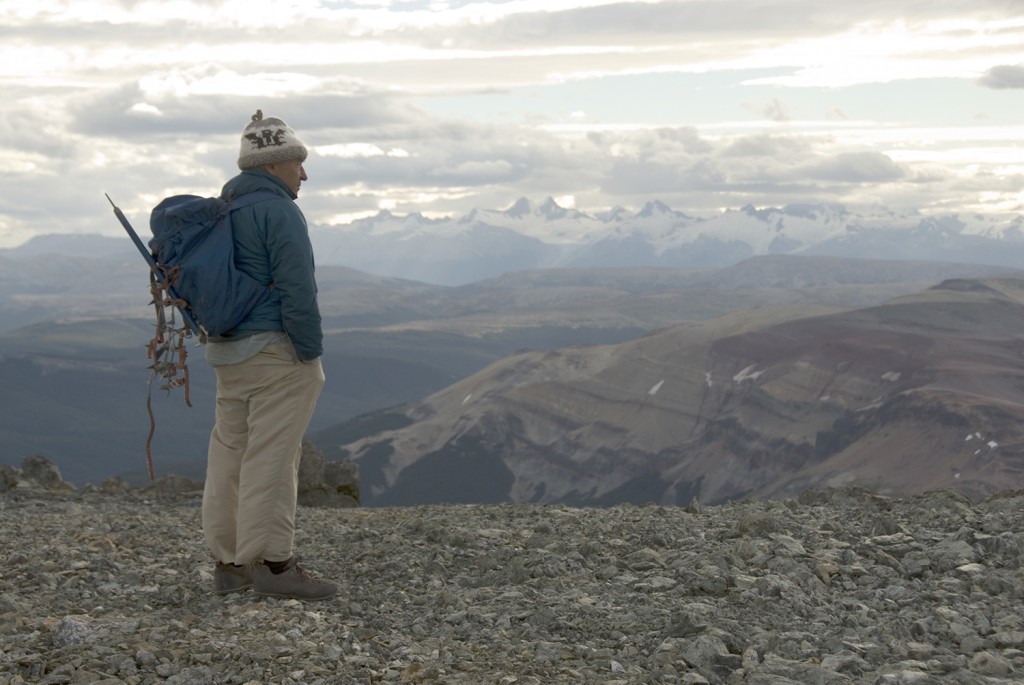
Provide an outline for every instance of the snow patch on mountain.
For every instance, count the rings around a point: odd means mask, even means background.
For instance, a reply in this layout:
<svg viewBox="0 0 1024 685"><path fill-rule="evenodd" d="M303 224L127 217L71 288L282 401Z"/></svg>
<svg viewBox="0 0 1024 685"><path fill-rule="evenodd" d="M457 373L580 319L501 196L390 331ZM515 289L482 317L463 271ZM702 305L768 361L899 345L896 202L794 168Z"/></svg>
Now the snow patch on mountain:
<svg viewBox="0 0 1024 685"><path fill-rule="evenodd" d="M619 207L595 215L562 206L550 197L538 204L522 197L506 209L475 209L461 217L429 219L417 213L399 217L386 211L344 226L314 227L311 233L319 262L347 266L383 276L409 278L447 285L459 285L517 270L542 268L659 267L713 268L731 265L755 256L798 254L860 258L958 262L1014 266L1024 262L1024 216L926 216L916 212L899 213L879 206L849 207L837 204L795 204L777 208L741 207L707 217L690 216L653 199L635 213Z"/></svg>
<svg viewBox="0 0 1024 685"><path fill-rule="evenodd" d="M755 380L764 374L764 370L759 371L755 371L756 365L749 365L733 376L732 380L737 383L741 383L748 380Z"/></svg>

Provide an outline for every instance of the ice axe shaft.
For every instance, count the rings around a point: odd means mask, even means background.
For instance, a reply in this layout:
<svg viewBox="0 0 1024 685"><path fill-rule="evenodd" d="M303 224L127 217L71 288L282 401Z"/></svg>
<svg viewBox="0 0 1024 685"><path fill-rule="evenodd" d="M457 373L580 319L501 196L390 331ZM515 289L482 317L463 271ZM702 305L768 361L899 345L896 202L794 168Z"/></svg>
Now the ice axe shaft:
<svg viewBox="0 0 1024 685"><path fill-rule="evenodd" d="M113 201L108 194L104 193L113 208L114 214L124 228L142 256L156 274L158 279L162 275L155 268L157 264L156 260L139 236L121 210ZM191 312L185 307L178 306L178 309L190 330L197 334L202 331ZM180 299L172 288L168 288L170 294L177 299Z"/></svg>

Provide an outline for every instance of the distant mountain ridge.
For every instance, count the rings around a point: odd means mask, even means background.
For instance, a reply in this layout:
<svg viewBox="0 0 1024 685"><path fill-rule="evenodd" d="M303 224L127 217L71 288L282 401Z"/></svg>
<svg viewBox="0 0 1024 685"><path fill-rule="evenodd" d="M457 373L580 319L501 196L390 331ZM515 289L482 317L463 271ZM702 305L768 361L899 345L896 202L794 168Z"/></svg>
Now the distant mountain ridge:
<svg viewBox="0 0 1024 685"><path fill-rule="evenodd" d="M407 279L438 285L462 285L516 271L545 268L660 267L718 268L763 255L809 255L854 258L957 262L1017 267L1024 263L1024 215L926 215L915 212L900 213L877 207L851 209L839 204L797 204L776 208L741 207L708 217L690 216L653 199L635 213L619 207L593 214L561 206L550 197L537 204L522 197L505 210L475 209L457 218L428 218L418 213L396 215L386 211L339 226L313 226L310 231L319 264L344 266L380 276ZM86 236L38 236L19 247L0 251L0 260L54 253L94 257L131 255L132 249L127 239Z"/></svg>
<svg viewBox="0 0 1024 685"><path fill-rule="evenodd" d="M828 257L767 256L719 269L622 268L610 269L545 269L509 274L453 289L369 275L339 266L318 265L319 298L325 325L325 366L330 377L314 418L315 441L325 447L350 441L331 429L353 417L421 398L449 386L501 358L527 350L556 350L572 346L618 343L685 322L700 322L735 314L738 320L756 321L781 308L804 315L869 306L924 289L943 280L1011 276L1017 272L1002 267L916 262L845 260ZM144 400L148 375L145 347L153 329L147 275L141 260L118 263L95 259L38 256L24 259L0 258L0 403L7 409L0 418L0 463L17 463L30 454L43 454L58 464L67 478L79 484L126 472L146 459L141 453L148 426ZM160 397L155 450L159 473L170 467L178 475L199 478L212 420L213 377L197 349L192 366L192 410L186 409L179 396Z"/></svg>

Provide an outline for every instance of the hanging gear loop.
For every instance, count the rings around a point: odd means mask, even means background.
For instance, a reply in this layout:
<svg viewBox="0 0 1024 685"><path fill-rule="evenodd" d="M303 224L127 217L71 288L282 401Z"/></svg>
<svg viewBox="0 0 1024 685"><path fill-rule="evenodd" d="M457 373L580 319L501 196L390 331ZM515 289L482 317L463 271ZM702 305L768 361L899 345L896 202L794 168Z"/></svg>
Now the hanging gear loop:
<svg viewBox="0 0 1024 685"><path fill-rule="evenodd" d="M163 379L161 389L169 392L175 388L183 387L185 405L191 407L186 341L195 332L199 333L201 341L205 341L205 335L188 309L188 303L177 296L174 287L178 269L168 269L159 264L146 247L124 215L108 195L106 195L118 219L139 251L150 265L150 293L156 312L156 321L154 335L147 345L147 358L151 361L148 385L147 408L150 424L146 445L147 468L150 480L155 481L155 474L152 447L156 424L152 406L152 384L158 378ZM178 321L177 315L181 314L182 322Z"/></svg>

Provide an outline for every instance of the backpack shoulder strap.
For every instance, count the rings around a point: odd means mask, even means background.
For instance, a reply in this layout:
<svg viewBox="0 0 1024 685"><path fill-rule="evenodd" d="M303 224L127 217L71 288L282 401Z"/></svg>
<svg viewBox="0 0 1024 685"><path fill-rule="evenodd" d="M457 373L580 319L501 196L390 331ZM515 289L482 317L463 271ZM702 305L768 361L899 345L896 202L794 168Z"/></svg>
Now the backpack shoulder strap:
<svg viewBox="0 0 1024 685"><path fill-rule="evenodd" d="M227 203L227 211L229 211L262 201L277 199L285 199L280 195L268 190L258 190L230 198Z"/></svg>

